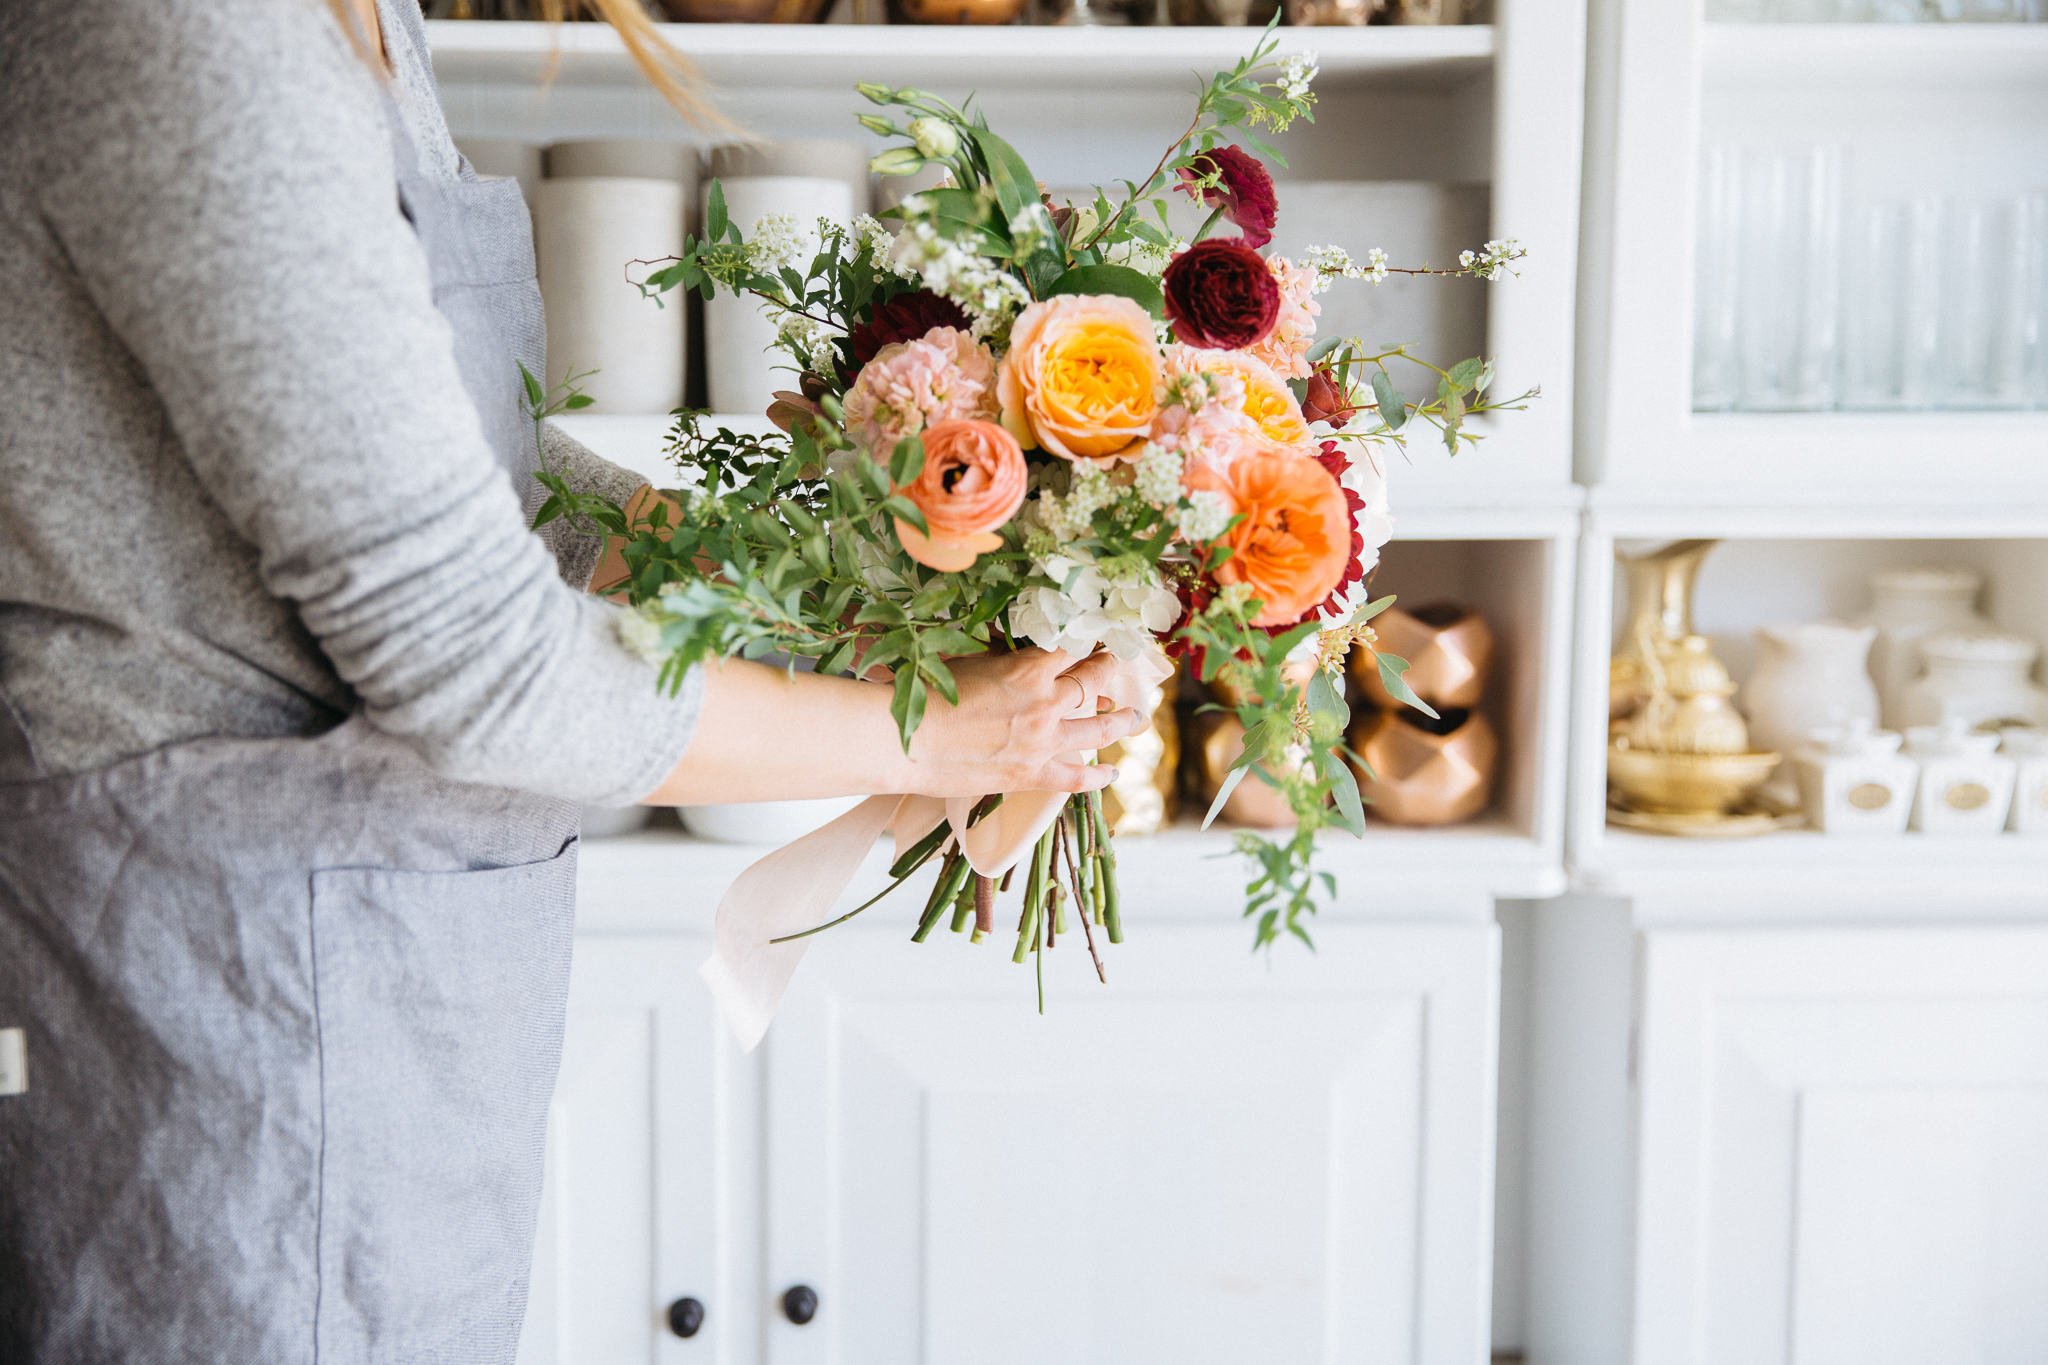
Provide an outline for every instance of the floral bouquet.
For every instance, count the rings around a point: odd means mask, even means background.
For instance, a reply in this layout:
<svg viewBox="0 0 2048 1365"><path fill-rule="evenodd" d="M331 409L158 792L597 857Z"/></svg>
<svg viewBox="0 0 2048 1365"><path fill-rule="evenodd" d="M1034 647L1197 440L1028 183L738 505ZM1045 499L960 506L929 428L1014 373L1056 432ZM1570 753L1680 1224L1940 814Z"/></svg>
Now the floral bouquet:
<svg viewBox="0 0 2048 1365"><path fill-rule="evenodd" d="M885 177L942 170L943 182L851 227L770 216L742 230L712 185L704 234L650 273L642 289L745 293L772 312L798 378L768 411L783 436L762 440L681 417L669 453L698 483L637 518L554 480L540 517L585 516L625 542L628 642L659 664L668 687L706 657L786 654L828 673L893 679L893 713L906 749L933 696L957 699L948 659L1033 644L1078 658L1112 653L1132 699L1181 656L1235 699L1245 744L1209 819L1246 774L1282 789L1300 824L1286 843L1239 834L1254 867L1246 904L1264 947L1314 909L1313 836L1331 823L1363 835L1361 795L1343 749L1345 657L1375 647L1366 585L1392 527L1378 448L1426 422L1457 452L1470 414L1491 408L1491 365L1475 357L1447 369L1351 338L1316 341L1317 295L1340 277L1378 281L1392 269L1377 249L1358 265L1337 248L1312 248L1302 262L1266 254L1279 206L1262 157L1285 164L1259 136L1312 117L1313 57L1276 59L1270 27L1250 56L1204 85L1190 126L1145 179L1082 203L1052 203L1017 152L974 113L912 88L858 87L883 112L860 121L896 144L871 163ZM923 941L943 918L978 941L994 930L997 899L1023 871L1014 960L1051 948L1072 914L1089 942L1122 940L1115 860L1098 794L997 793L915 813L891 796L841 831L854 860L887 827L900 847L890 890L935 858L939 872L912 937ZM720 956L773 978L760 955L827 925L729 944L726 911L764 903L829 905L846 881L792 900L793 883L817 887L830 825L818 844L730 894L720 912ZM1497 241L1434 273L1491 279L1521 252ZM1397 358L1435 375L1435 393L1415 404L1393 387ZM1210 209L1191 242L1169 229L1169 195ZM1403 661L1380 653L1378 670L1390 693L1428 712L1402 681ZM771 1010L780 981L745 988Z"/></svg>

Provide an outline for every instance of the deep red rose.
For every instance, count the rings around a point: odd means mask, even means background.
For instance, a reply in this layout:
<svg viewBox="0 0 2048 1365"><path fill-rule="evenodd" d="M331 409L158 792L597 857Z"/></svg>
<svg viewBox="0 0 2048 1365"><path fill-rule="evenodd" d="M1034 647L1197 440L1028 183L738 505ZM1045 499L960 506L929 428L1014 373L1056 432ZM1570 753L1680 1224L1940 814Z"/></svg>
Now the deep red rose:
<svg viewBox="0 0 2048 1365"><path fill-rule="evenodd" d="M876 306L869 322L853 329L841 344L841 350L848 359L845 366L847 382L886 345L919 340L933 327L953 327L965 332L972 328L971 320L957 303L927 290L919 290L902 294Z"/></svg>
<svg viewBox="0 0 2048 1365"><path fill-rule="evenodd" d="M1336 381L1327 368L1319 367L1307 378L1304 398L1301 405L1304 419L1310 423L1322 421L1334 429L1342 429L1357 410L1342 386Z"/></svg>
<svg viewBox="0 0 2048 1365"><path fill-rule="evenodd" d="M1223 207L1225 218L1241 229L1244 244L1255 249L1269 244L1277 215L1277 199L1270 174L1256 158L1227 143L1195 158L1189 167L1181 169L1182 191L1199 197L1209 208ZM1220 177L1218 185L1198 190L1194 183L1212 173Z"/></svg>
<svg viewBox="0 0 2048 1365"><path fill-rule="evenodd" d="M1279 285L1263 257L1234 239L1209 239L1192 246L1169 263L1162 278L1166 314L1180 342L1205 349L1234 350L1255 344L1272 332L1282 300Z"/></svg>

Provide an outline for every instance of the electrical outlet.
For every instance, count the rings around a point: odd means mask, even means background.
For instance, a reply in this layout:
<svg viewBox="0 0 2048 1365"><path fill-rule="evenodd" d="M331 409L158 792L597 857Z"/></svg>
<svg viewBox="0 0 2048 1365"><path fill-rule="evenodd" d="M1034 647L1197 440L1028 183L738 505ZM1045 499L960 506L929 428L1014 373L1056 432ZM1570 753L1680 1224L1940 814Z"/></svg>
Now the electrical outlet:
<svg viewBox="0 0 2048 1365"><path fill-rule="evenodd" d="M0 1029L0 1096L20 1094L27 1090L26 1044L25 1030L17 1027Z"/></svg>

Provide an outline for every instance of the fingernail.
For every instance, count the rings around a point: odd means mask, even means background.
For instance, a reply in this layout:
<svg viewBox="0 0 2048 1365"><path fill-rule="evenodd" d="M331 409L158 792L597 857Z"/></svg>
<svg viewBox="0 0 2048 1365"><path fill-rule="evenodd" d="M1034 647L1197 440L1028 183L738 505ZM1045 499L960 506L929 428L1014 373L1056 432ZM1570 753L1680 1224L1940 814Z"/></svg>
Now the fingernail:
<svg viewBox="0 0 2048 1365"><path fill-rule="evenodd" d="M1109 783L1113 784L1120 779L1120 770L1112 768L1109 773Z"/></svg>

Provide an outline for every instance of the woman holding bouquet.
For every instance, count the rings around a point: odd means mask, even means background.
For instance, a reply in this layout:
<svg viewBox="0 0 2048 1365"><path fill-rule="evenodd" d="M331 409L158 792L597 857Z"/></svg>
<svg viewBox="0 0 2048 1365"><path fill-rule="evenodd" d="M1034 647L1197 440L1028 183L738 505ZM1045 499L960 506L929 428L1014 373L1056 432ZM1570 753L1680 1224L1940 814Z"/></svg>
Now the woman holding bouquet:
<svg viewBox="0 0 2048 1365"><path fill-rule="evenodd" d="M0 1100L0 1358L10 1362L511 1361L519 1334L569 961L577 803L733 801L902 790L941 796L1101 786L1112 774L1061 761L1142 727L1131 711L1085 718L1103 665L1035 652L959 662L960 705L934 707L904 755L883 686L727 662L665 697L588 588L603 547L556 525L528 531L540 462L624 503L646 490L521 412L518 365L544 373L528 217L512 182L477 183L442 126L417 6L394 0L13 0L0 15L0 375L13 402L0 447L0 1028L25 1031L29 1086ZM637 51L659 45L633 6L611 0ZM653 72L687 111L694 107L674 66Z"/></svg>

